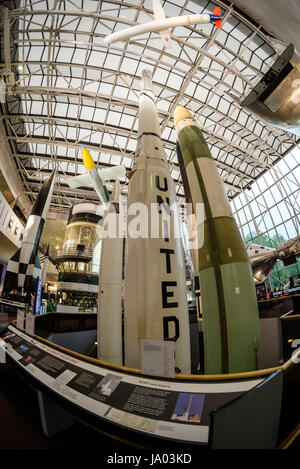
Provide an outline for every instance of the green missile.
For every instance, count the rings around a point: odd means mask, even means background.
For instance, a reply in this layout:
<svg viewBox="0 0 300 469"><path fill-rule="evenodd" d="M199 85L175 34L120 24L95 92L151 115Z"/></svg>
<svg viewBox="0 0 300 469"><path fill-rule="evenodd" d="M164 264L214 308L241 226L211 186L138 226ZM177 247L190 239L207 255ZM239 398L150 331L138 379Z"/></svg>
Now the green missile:
<svg viewBox="0 0 300 469"><path fill-rule="evenodd" d="M261 365L260 326L256 294L251 265L238 228L234 218L216 165L200 129L191 113L182 106L177 106L174 113L174 120L178 138L178 156L187 202L191 202L196 214L196 204L204 204L204 219L200 223L203 229L204 239L192 252L194 264L195 276L199 275L203 322L204 344L204 370L206 374L245 372L259 369Z"/></svg>

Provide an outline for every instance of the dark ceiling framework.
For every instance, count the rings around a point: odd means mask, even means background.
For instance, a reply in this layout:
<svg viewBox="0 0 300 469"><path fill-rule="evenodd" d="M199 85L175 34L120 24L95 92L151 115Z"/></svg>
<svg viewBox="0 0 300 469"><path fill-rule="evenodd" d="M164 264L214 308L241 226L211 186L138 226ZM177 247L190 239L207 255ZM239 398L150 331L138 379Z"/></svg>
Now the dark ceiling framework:
<svg viewBox="0 0 300 469"><path fill-rule="evenodd" d="M173 126L173 112L177 104L182 104L195 114L211 149L230 199L245 189L296 145L295 135L271 127L239 105L278 57L263 31L229 4L221 1L209 2L202 0L195 2L188 0L164 1L166 16L199 13L221 6L224 19L222 31L210 24L177 28L171 32L173 47L169 50L163 49L160 37L152 33L125 43L110 47L104 45L103 38L109 33L132 24L149 21L152 14L151 1L116 1L21 0L1 2L1 70L5 73L8 91L6 104L2 104L2 124L18 176L26 194L33 202L42 183L54 166L59 170L51 206L53 211L64 211L80 201L98 201L92 188L70 189L66 182L68 177L84 172L80 151L82 144L88 148L99 167L122 164L131 169L137 140L139 86L141 69L148 68L152 70L163 140L179 202L184 196L176 152L176 133ZM123 179L123 194L127 192L127 180Z"/></svg>

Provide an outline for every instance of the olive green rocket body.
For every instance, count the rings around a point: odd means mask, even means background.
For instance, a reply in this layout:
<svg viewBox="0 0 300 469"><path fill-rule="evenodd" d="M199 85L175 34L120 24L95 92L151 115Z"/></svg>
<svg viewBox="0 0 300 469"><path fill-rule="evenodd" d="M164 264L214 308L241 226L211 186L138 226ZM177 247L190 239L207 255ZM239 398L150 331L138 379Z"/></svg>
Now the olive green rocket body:
<svg viewBox="0 0 300 469"><path fill-rule="evenodd" d="M179 146L178 157L182 172L187 202L191 202L194 210L197 203L204 203L204 220L200 221L200 227L204 232L204 240L193 253L195 276L199 275L203 321L204 343L204 373L210 374L244 372L260 368L260 328L257 302L252 270L246 250L233 215L219 174L206 142L192 115L183 106L177 106L174 117Z"/></svg>

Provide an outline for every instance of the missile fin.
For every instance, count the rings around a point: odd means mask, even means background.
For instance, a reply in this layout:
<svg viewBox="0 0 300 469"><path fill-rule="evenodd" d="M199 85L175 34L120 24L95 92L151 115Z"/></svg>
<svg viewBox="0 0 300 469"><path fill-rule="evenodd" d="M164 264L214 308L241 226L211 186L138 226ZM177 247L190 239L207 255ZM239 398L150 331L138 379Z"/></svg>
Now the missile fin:
<svg viewBox="0 0 300 469"><path fill-rule="evenodd" d="M9 292L12 290L16 289L18 285L18 273L12 272L13 271L8 271L6 272L5 281L3 287L3 292Z"/></svg>
<svg viewBox="0 0 300 469"><path fill-rule="evenodd" d="M166 18L166 16L162 6L160 2L160 0L153 0L153 9L155 22ZM168 29L160 31L159 32L159 33L163 41L166 48L170 48L172 47L171 42L170 33Z"/></svg>
<svg viewBox="0 0 300 469"><path fill-rule="evenodd" d="M98 174L101 180L104 181L110 180L112 179L121 178L126 176L126 169L124 165L118 165L120 166L115 166L102 169L98 169Z"/></svg>
<svg viewBox="0 0 300 469"><path fill-rule="evenodd" d="M218 19L217 21L217 19L213 21L214 24L217 28L222 29L222 24L221 20ZM221 11L220 7L216 7L213 11L213 17L214 15L219 16L221 15Z"/></svg>
<svg viewBox="0 0 300 469"><path fill-rule="evenodd" d="M3 291L8 291L8 292L12 290L17 286L18 282L19 267L20 253L21 249L18 249L14 255L11 258L8 263L5 279L3 287Z"/></svg>
<svg viewBox="0 0 300 469"><path fill-rule="evenodd" d="M10 262L11 261L19 262L20 258L20 253L21 249L18 249L14 255L10 258Z"/></svg>
<svg viewBox="0 0 300 469"><path fill-rule="evenodd" d="M166 17L162 6L160 2L160 0L153 0L153 6L154 18L156 21L159 20L163 19Z"/></svg>
<svg viewBox="0 0 300 469"><path fill-rule="evenodd" d="M214 21L214 24L217 28L222 29L222 23L219 19L218 21Z"/></svg>
<svg viewBox="0 0 300 469"><path fill-rule="evenodd" d="M170 49L172 47L170 33L168 29L161 31L159 31L159 33L164 43L165 47Z"/></svg>
<svg viewBox="0 0 300 469"><path fill-rule="evenodd" d="M87 186L91 184L91 181L89 176L88 173L84 173L84 174L69 178L68 179L67 181L66 181L70 188L75 188L85 186Z"/></svg>

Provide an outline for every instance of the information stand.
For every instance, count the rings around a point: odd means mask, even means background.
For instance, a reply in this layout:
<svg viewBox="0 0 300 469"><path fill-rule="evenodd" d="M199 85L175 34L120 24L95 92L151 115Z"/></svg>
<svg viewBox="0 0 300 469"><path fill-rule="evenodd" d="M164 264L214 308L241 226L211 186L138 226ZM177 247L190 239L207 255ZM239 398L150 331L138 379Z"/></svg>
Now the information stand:
<svg viewBox="0 0 300 469"><path fill-rule="evenodd" d="M263 379L249 379L241 381L215 382L201 382L154 378L120 371L116 369L105 367L95 361L82 359L43 342L10 325L0 336L5 343L7 356L43 387L53 392L62 399L62 403L66 402L80 408L89 414L119 426L157 437L196 444L208 444L209 415L212 410L244 393L260 383Z"/></svg>

